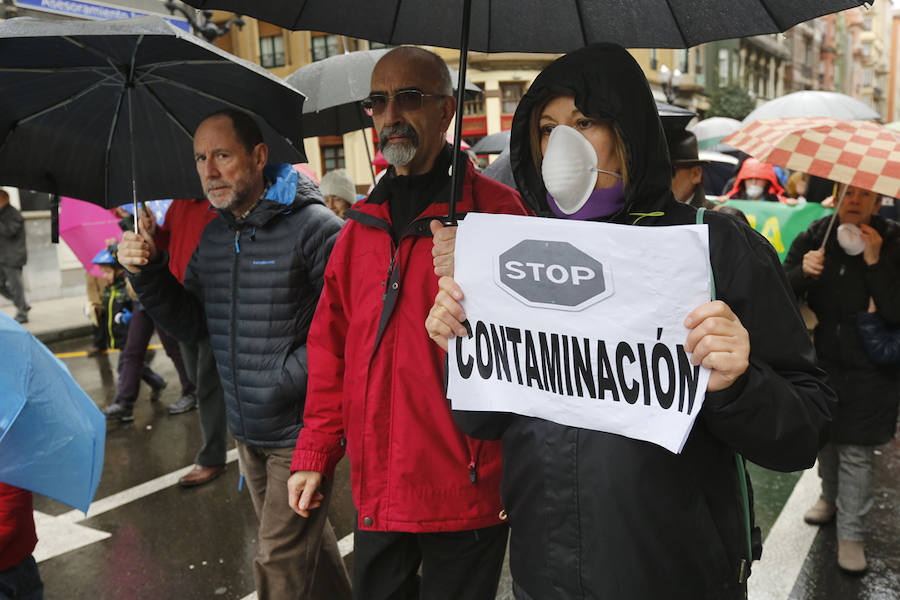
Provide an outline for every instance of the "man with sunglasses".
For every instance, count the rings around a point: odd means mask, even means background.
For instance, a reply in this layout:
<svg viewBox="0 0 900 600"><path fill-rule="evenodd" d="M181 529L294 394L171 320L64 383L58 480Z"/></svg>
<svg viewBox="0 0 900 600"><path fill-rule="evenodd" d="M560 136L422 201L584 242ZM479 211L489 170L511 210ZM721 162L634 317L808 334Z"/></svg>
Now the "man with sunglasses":
<svg viewBox="0 0 900 600"><path fill-rule="evenodd" d="M288 488L292 508L305 517L324 500L319 486L330 479L345 450L350 458L354 501L358 511L353 556L353 594L356 599L418 598L491 599L495 598L508 533L499 493L501 467L499 442L481 442L465 436L454 426L444 391L444 353L431 343L423 324L438 288L433 266L430 221L447 216L450 187L451 148L444 139L456 107L447 66L435 54L416 48L400 47L386 54L375 67L366 104L372 115L381 151L391 166L368 198L345 212L348 220L337 240L325 274L325 285L308 337L309 383L302 430L295 449ZM516 192L480 175L465 160L464 189L458 208L460 213L473 211L527 214Z"/></svg>

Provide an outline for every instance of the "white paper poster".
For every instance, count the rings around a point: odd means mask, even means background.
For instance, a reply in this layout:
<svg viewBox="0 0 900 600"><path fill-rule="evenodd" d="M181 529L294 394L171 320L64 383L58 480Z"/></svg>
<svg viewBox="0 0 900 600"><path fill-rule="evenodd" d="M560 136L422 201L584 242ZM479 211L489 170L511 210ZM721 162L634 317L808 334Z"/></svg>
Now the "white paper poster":
<svg viewBox="0 0 900 600"><path fill-rule="evenodd" d="M702 406L710 371L692 364L684 346L689 332L682 324L687 315L710 298L707 226L644 227L502 215L470 214L459 225L455 253L455 277L465 295L463 304L472 336L450 339L448 395L454 409L511 412L564 424L618 434L658 444L679 453Z"/></svg>

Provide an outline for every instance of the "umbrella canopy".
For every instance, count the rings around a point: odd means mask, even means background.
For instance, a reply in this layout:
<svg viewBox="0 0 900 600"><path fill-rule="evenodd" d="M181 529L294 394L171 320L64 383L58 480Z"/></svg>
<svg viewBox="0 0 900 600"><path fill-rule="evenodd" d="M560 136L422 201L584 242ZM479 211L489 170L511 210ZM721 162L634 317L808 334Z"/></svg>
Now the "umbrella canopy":
<svg viewBox="0 0 900 600"><path fill-rule="evenodd" d="M369 96L371 75L375 65L390 49L378 49L352 52L334 56L305 65L285 78L288 83L307 96L303 109L302 129L306 137L329 135L339 135L373 126L372 120L359 103ZM466 93L480 94L481 90L467 79L465 83ZM455 69L450 69L455 88L457 76Z"/></svg>
<svg viewBox="0 0 900 600"><path fill-rule="evenodd" d="M164 224L166 214L173 201L172 199L163 199L161 200L153 200L144 203L145 208L152 214L158 226L160 226ZM130 203L127 203L120 206L123 209L130 214L134 215L134 205Z"/></svg>
<svg viewBox="0 0 900 600"><path fill-rule="evenodd" d="M696 113L688 109L667 103L656 101L657 110L664 126L668 130L683 130L694 117L696 117Z"/></svg>
<svg viewBox="0 0 900 600"><path fill-rule="evenodd" d="M749 123L724 141L765 162L869 190L892 197L900 196L900 133L869 121L848 121L824 117L761 120Z"/></svg>
<svg viewBox="0 0 900 600"><path fill-rule="evenodd" d="M849 96L834 92L808 90L791 93L767 102L750 113L742 122L745 125L757 120L766 119L800 117L831 117L839 119L860 120L881 120L881 116L867 105Z"/></svg>
<svg viewBox="0 0 900 600"><path fill-rule="evenodd" d="M566 52L598 41L615 42L627 47L690 47L708 41L784 31L796 24L824 14L862 5L864 0L796 0L789 2L773 2L766 0L634 0L615 2L591 0L477 0L471 6L469 49L483 52ZM420 44L459 48L464 6L463 1L402 0L200 0L185 0L196 8L226 10L250 16L290 29L324 31L392 44Z"/></svg>
<svg viewBox="0 0 900 600"><path fill-rule="evenodd" d="M507 148L489 165L482 171L482 174L509 187L516 189L516 185L514 179L510 162L510 150Z"/></svg>
<svg viewBox="0 0 900 600"><path fill-rule="evenodd" d="M94 204L63 196L60 203L59 224L59 232L60 236L73 252L88 273L93 276L102 277L103 273L99 266L91 262L97 253L105 247L105 240L112 238L121 239L122 231L119 225L119 219L108 210Z"/></svg>
<svg viewBox="0 0 900 600"><path fill-rule="evenodd" d="M7 315L0 313L0 347L10 350L0 365L0 388L3 392L0 408L0 481L50 497L86 512L98 487L103 465L106 425L104 416L73 379L65 366L42 344Z"/></svg>
<svg viewBox="0 0 900 600"><path fill-rule="evenodd" d="M0 165L0 184L68 195L111 208L129 200L204 196L193 162L192 133L202 118L219 109L234 108L254 115L262 130L273 160L291 162L304 161L300 117L304 96L260 66L237 58L157 18L148 17L116 21L69 21L41 20L22 17L0 23Z"/></svg>
<svg viewBox="0 0 900 600"><path fill-rule="evenodd" d="M498 133L487 135L476 142L472 147L474 154L499 154L509 148L511 131L507 130Z"/></svg>
<svg viewBox="0 0 900 600"><path fill-rule="evenodd" d="M723 144L722 140L736 131L740 128L742 124L740 120L724 117L713 117L703 120L686 128L696 136L698 143L698 149L719 152L726 150L733 150L733 147Z"/></svg>
<svg viewBox="0 0 900 600"><path fill-rule="evenodd" d="M317 185L319 183L319 179L316 173L308 164L304 163L298 163L292 165L294 169L300 173L305 175L312 179Z"/></svg>
<svg viewBox="0 0 900 600"><path fill-rule="evenodd" d="M461 77L465 76L468 51L499 52L565 52L597 42L614 42L626 47L690 47L709 41L784 31L796 24L829 13L861 5L865 0L801 0L773 3L769 0L687 0L677 3L666 0L632 0L613 3L597 0L484 0L474 3L470 0L435 2L431 0L306 0L302 3L290 0L186 0L188 4L200 8L216 8L241 13L288 28L324 31L392 44L421 44L459 48ZM455 222L455 204L463 191L458 152L454 152L448 222ZM455 128L457 138L462 138L463 98L458 94Z"/></svg>

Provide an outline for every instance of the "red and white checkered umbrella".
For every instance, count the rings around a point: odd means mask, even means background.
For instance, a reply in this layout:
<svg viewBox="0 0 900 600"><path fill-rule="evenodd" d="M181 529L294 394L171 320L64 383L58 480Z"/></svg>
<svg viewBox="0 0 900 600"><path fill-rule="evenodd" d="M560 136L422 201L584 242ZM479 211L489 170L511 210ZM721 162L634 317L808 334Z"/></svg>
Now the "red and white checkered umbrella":
<svg viewBox="0 0 900 600"><path fill-rule="evenodd" d="M845 120L825 117L804 118L765 119L749 123L723 141L765 162L869 190L892 197L900 197L900 133L869 121Z"/></svg>

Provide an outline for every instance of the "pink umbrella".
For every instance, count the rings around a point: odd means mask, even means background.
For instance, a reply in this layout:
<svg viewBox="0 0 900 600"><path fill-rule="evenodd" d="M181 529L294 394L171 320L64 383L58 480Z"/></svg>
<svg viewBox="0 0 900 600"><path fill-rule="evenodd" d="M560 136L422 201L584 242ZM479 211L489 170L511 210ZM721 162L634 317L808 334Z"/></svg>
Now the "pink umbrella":
<svg viewBox="0 0 900 600"><path fill-rule="evenodd" d="M59 235L74 253L89 274L99 277L103 275L102 270L90 261L105 247L105 241L110 238L121 239L122 232L118 224L119 219L108 210L94 204L67 197L62 197L60 202L59 217Z"/></svg>
<svg viewBox="0 0 900 600"><path fill-rule="evenodd" d="M292 165L295 170L311 178L314 182L318 184L319 180L317 175L307 163L298 163Z"/></svg>

